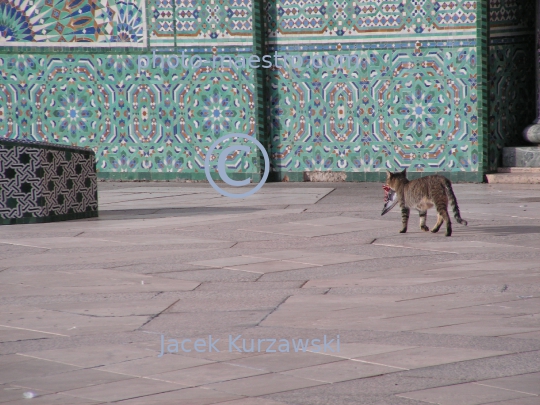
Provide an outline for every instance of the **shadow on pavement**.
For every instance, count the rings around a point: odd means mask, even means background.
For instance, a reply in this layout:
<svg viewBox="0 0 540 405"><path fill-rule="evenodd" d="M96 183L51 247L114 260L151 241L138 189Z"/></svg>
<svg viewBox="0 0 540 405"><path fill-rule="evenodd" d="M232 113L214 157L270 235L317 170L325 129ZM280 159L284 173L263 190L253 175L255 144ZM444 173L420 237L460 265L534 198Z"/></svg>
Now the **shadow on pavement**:
<svg viewBox="0 0 540 405"><path fill-rule="evenodd" d="M202 215L218 215L237 214L250 213L263 210L258 208L236 207L190 207L188 208L175 208L153 209L137 209L115 210L99 210L99 218L95 218L98 220L146 219L174 217L184 217Z"/></svg>
<svg viewBox="0 0 540 405"><path fill-rule="evenodd" d="M498 226L494 227L475 227L470 229L472 230L473 228L475 233L489 234L500 235L508 235L529 234L540 233L540 226Z"/></svg>

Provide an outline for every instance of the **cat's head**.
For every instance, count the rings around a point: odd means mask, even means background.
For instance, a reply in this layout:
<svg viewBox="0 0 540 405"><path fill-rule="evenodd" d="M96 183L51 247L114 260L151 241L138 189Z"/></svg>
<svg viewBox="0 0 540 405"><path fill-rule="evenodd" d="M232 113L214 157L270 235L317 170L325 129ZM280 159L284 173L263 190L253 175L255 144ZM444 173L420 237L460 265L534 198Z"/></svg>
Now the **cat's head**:
<svg viewBox="0 0 540 405"><path fill-rule="evenodd" d="M393 173L387 170L387 174L386 185L387 185L394 190L397 190L398 186L401 184L407 183L408 182L406 174L406 169L405 169L401 172Z"/></svg>

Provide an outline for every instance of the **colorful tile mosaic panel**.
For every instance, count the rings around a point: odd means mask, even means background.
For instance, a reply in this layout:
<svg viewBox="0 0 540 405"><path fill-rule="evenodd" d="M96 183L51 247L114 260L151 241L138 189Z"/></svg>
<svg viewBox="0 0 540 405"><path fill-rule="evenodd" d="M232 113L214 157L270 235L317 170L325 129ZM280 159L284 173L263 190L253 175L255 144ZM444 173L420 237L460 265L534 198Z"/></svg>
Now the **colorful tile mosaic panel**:
<svg viewBox="0 0 540 405"><path fill-rule="evenodd" d="M308 42L312 41L337 40L341 42L356 41L360 38L376 38L384 42L402 40L404 36L414 40L432 37L448 36L450 31L452 36L464 35L471 37L475 36L477 0L362 0L357 1L339 0L326 1L320 0L297 1L293 0L275 0L267 3L267 34L270 41L281 42L290 40L291 43L302 41Z"/></svg>
<svg viewBox="0 0 540 405"><path fill-rule="evenodd" d="M189 47L195 44L199 46L213 46L220 45L231 46L251 44L253 35L252 10L252 0L229 0L225 1L205 0L153 0L152 11L152 19L151 46L176 46Z"/></svg>
<svg viewBox="0 0 540 405"><path fill-rule="evenodd" d="M14 56L0 55L0 73L3 80L0 86L0 137L28 139L89 147L95 151L99 170L105 172L173 172L204 173L205 150L221 135L233 132L255 135L255 95L252 71L208 66L203 68L169 69L166 62L162 70L158 59L155 67L138 72L137 56L123 55L69 55L53 57L44 55L22 55ZM258 161L242 161L241 156L231 160L231 169L256 174Z"/></svg>
<svg viewBox="0 0 540 405"><path fill-rule="evenodd" d="M477 171L479 167L477 102L478 98L477 79L477 57L475 48L424 49L419 42L416 48L406 50L358 51L359 64L348 68L345 62L342 67L316 69L307 67L300 71L283 68L272 73L270 79L271 94L270 110L273 146L272 154L276 167L281 171L327 170L332 171L367 172L402 169L407 167L414 171ZM334 57L344 53L326 53Z"/></svg>
<svg viewBox="0 0 540 405"><path fill-rule="evenodd" d="M21 0L0 0L0 47L20 46L49 47L145 47L147 31L144 0L105 0L101 1L91 0L37 0L33 1Z"/></svg>
<svg viewBox="0 0 540 405"><path fill-rule="evenodd" d="M152 46L174 46L175 40L174 42L175 22L173 0L154 0L151 3L150 15L151 13L150 26L150 42Z"/></svg>

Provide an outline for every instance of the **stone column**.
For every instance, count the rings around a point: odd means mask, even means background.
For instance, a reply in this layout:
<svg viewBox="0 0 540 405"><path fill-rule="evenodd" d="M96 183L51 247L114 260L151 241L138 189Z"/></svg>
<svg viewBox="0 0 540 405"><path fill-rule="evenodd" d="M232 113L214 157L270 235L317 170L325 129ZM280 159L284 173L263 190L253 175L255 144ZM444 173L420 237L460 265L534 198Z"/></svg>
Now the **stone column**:
<svg viewBox="0 0 540 405"><path fill-rule="evenodd" d="M526 140L533 143L540 144L540 2L536 1L536 75L537 97L536 108L537 106L537 117L533 124L525 129L523 135Z"/></svg>

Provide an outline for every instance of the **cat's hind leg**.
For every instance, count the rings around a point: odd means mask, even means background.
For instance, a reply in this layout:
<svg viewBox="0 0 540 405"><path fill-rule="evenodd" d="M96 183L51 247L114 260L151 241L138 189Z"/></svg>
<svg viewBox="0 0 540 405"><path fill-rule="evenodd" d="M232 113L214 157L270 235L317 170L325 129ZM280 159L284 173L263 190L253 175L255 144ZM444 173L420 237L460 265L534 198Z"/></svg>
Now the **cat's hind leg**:
<svg viewBox="0 0 540 405"><path fill-rule="evenodd" d="M410 213L410 209L407 207L403 206L401 207L402 219L402 228L400 231L400 233L406 233L407 231L409 217Z"/></svg>
<svg viewBox="0 0 540 405"><path fill-rule="evenodd" d="M434 233L438 232L444 220L445 223L446 221L446 231L445 236L449 237L450 236L452 235L452 228L451 223L447 209L447 205L439 205L438 207L437 205L438 220L436 225L433 229L432 232Z"/></svg>
<svg viewBox="0 0 540 405"><path fill-rule="evenodd" d="M437 216L437 220L436 224L434 228L432 228L431 232L433 233L437 233L442 225L444 221L442 216L439 213Z"/></svg>
<svg viewBox="0 0 540 405"><path fill-rule="evenodd" d="M421 211L419 212L420 222L420 229L426 232L430 231L429 230L429 229L426 225L427 214L427 210L423 211Z"/></svg>
<svg viewBox="0 0 540 405"><path fill-rule="evenodd" d="M446 237L450 237L452 234L452 227L451 223L450 218L447 211L445 210L442 215L446 223L446 231L445 235Z"/></svg>

